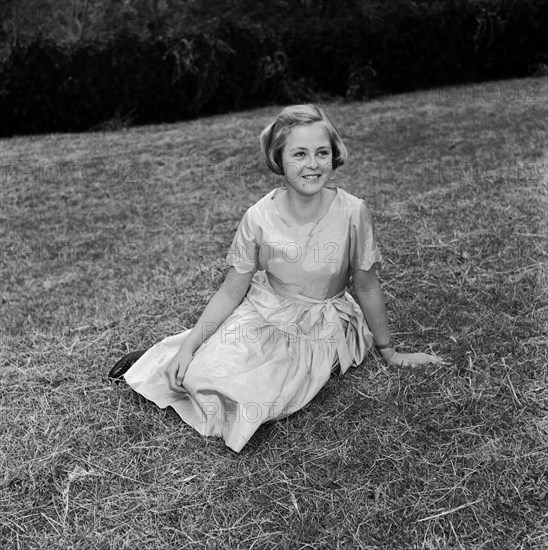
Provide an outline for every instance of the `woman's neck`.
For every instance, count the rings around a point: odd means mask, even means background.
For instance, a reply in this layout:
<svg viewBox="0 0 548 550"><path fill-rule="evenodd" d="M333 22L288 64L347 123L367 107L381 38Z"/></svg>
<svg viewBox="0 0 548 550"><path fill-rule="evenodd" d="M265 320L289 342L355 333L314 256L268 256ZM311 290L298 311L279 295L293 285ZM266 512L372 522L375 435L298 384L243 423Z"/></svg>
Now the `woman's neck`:
<svg viewBox="0 0 548 550"><path fill-rule="evenodd" d="M286 186L286 192L282 196L282 204L288 216L297 223L302 225L318 221L318 219L324 215L330 204L332 199L332 191L325 188L322 189L321 192L311 196L301 195L290 188Z"/></svg>

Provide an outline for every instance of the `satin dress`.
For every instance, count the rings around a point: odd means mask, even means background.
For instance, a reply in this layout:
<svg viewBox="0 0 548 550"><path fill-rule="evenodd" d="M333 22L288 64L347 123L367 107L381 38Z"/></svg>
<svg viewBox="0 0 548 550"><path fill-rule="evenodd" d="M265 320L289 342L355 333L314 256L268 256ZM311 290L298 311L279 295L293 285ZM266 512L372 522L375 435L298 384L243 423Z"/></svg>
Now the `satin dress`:
<svg viewBox="0 0 548 550"><path fill-rule="evenodd" d="M228 447L239 453L262 423L289 415L307 405L327 382L333 370L339 367L341 374L363 362L373 341L360 307L346 290L351 272L357 269L369 270L381 257L375 238L371 215L364 201L338 188L327 212L316 222L300 226L289 222L278 211L274 198L287 190L282 186L272 191L247 210L240 223L225 261L240 273L254 272L250 287L243 301L224 322L196 351L183 380L184 392L170 390L166 371L191 329L166 338L148 350L125 374L125 380L137 392L160 407L172 406L183 420L204 436L221 436Z"/></svg>

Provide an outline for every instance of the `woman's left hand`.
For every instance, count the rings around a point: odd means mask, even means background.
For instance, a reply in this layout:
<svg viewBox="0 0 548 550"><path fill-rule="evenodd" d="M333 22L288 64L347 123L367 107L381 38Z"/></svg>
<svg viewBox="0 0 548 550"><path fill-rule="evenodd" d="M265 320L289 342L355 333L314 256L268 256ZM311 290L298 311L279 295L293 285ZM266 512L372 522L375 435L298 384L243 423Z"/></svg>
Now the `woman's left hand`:
<svg viewBox="0 0 548 550"><path fill-rule="evenodd" d="M441 358L437 356L423 353L401 353L397 352L393 349L381 350L381 354L388 365L404 367L414 367L425 364L445 364L445 361Z"/></svg>

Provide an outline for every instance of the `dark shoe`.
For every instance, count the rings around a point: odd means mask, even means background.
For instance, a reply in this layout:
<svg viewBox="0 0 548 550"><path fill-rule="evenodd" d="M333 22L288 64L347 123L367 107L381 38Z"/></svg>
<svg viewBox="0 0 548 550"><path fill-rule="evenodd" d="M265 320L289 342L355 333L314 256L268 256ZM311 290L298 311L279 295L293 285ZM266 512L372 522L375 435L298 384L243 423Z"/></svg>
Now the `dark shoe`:
<svg viewBox="0 0 548 550"><path fill-rule="evenodd" d="M108 375L109 378L116 380L120 380L122 377L130 368L147 350L137 350L139 351L132 352L126 355L122 358L113 366Z"/></svg>

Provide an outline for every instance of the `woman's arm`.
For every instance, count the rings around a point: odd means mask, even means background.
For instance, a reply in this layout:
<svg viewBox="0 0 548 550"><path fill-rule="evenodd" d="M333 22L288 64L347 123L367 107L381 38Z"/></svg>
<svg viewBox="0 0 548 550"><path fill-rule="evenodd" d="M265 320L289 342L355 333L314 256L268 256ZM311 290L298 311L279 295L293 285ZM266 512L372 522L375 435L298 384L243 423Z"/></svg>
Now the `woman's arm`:
<svg viewBox="0 0 548 550"><path fill-rule="evenodd" d="M374 266L369 271L359 269L355 271L353 276L356 295L366 321L374 337L377 346L381 346L380 352L387 363L402 366L414 366L419 364L443 362L438 356L419 353L406 354L398 353L392 345L385 347L387 344L391 344L391 340L387 313L379 281Z"/></svg>
<svg viewBox="0 0 548 550"><path fill-rule="evenodd" d="M254 272L239 274L234 267L230 267L223 283L219 289L209 302L195 325L181 347L176 360L172 362L167 371L169 382L172 389L180 390L185 373L194 353L205 340L210 337L243 300L249 288Z"/></svg>
<svg viewBox="0 0 548 550"><path fill-rule="evenodd" d="M186 342L193 354L202 343L214 333L217 329L235 309L242 301L248 291L254 272L250 272L242 274L238 273L234 267L230 267L220 288L211 299L198 320Z"/></svg>
<svg viewBox="0 0 548 550"><path fill-rule="evenodd" d="M391 339L386 309L379 281L376 274L374 265L370 270L366 271L358 268L353 274L354 288L360 306L377 345L381 345L389 343Z"/></svg>

